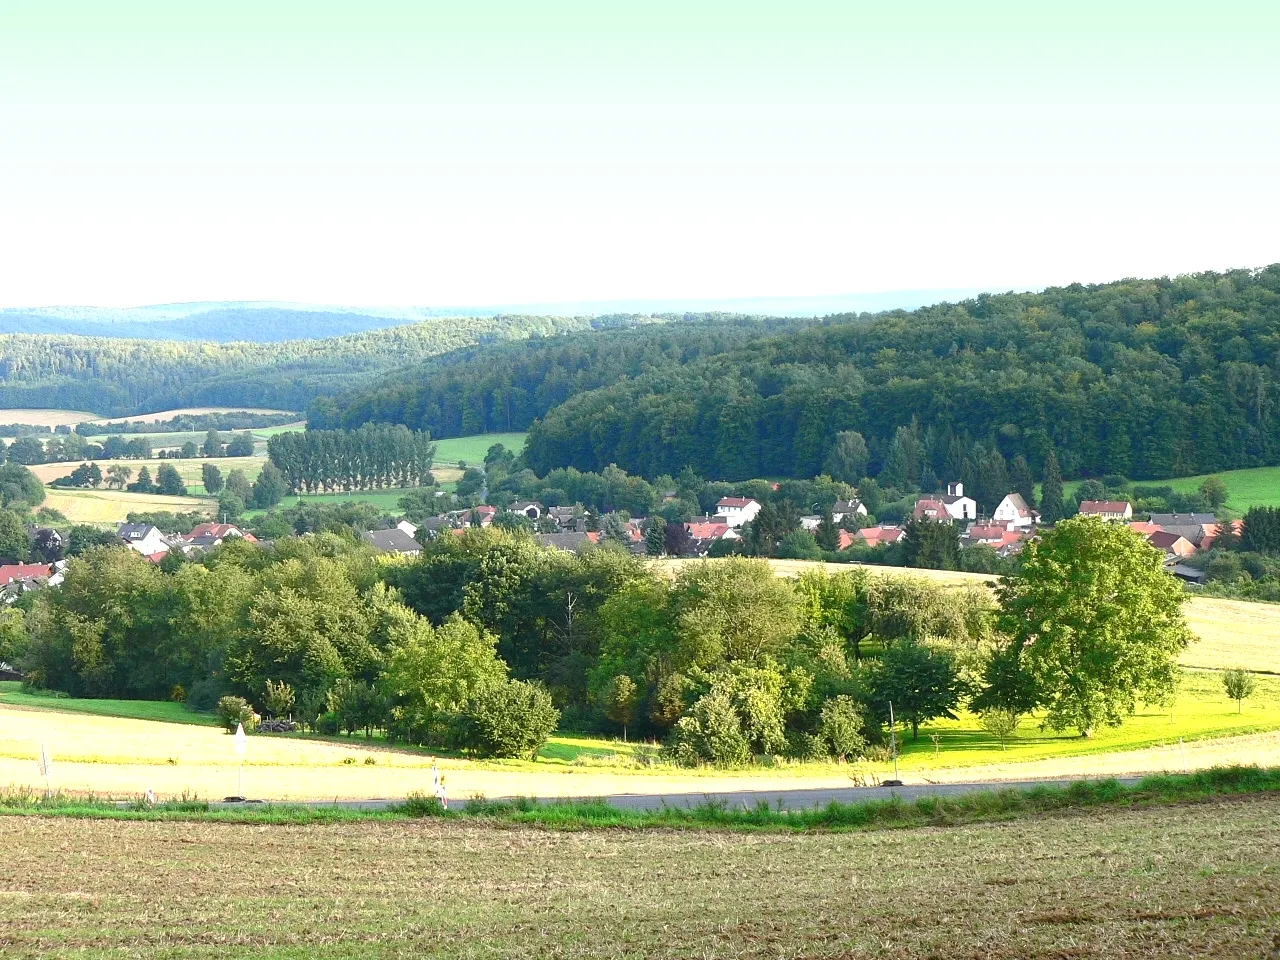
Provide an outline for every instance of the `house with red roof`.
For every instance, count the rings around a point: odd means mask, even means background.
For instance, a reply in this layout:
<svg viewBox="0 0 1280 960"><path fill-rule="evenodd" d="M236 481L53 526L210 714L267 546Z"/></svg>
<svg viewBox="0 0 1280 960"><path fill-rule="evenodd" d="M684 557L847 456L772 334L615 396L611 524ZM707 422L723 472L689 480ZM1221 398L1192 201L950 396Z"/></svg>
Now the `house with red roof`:
<svg viewBox="0 0 1280 960"><path fill-rule="evenodd" d="M905 530L897 526L877 526L857 530L853 537L859 542L869 547L885 546L897 543L905 538Z"/></svg>
<svg viewBox="0 0 1280 960"><path fill-rule="evenodd" d="M0 565L0 586L6 586L12 583L47 578L53 574L53 565L37 564L10 564L8 565Z"/></svg>
<svg viewBox="0 0 1280 960"><path fill-rule="evenodd" d="M1185 537L1178 533L1159 531L1150 535L1147 539L1150 544L1163 552L1168 560L1186 559L1197 551L1195 545Z"/></svg>
<svg viewBox="0 0 1280 960"><path fill-rule="evenodd" d="M1036 523L1037 515L1027 504L1022 496L1016 492L1011 492L1005 496L1001 502L992 513L992 520L1004 526L1006 530L1022 530L1029 529Z"/></svg>
<svg viewBox="0 0 1280 960"><path fill-rule="evenodd" d="M1101 501L1087 500L1081 502L1078 511L1079 515L1099 517L1108 522L1131 521L1133 514L1132 505L1126 501Z"/></svg>

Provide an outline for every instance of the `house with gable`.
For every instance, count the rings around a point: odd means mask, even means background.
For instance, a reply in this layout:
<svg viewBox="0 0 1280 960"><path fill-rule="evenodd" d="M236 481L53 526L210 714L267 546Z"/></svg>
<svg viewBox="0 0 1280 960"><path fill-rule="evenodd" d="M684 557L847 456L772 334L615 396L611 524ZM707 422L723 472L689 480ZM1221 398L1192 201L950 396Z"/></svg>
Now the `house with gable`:
<svg viewBox="0 0 1280 960"><path fill-rule="evenodd" d="M958 521L975 520L977 516L977 502L964 494L963 482L948 483L946 494L928 494L918 499L913 514L915 520L930 520L935 522L952 523Z"/></svg>
<svg viewBox="0 0 1280 960"><path fill-rule="evenodd" d="M156 562L167 554L173 545L170 539L155 526L147 524L122 523L117 529L117 536L129 547L145 557Z"/></svg>
<svg viewBox="0 0 1280 960"><path fill-rule="evenodd" d="M859 517L864 517L868 515L867 507L859 500L853 499L851 500L837 500L832 509L832 519L837 524L843 523L846 519L855 520Z"/></svg>
<svg viewBox="0 0 1280 960"><path fill-rule="evenodd" d="M763 507L759 502L750 498L734 497L725 497L717 502L716 517L734 528L738 528L754 519Z"/></svg>
<svg viewBox="0 0 1280 960"><path fill-rule="evenodd" d="M1007 494L993 512L991 518L994 523L1003 525L1006 530L1022 530L1029 529L1036 523L1038 516L1026 503L1024 498L1017 492Z"/></svg>
<svg viewBox="0 0 1280 960"><path fill-rule="evenodd" d="M906 533L902 527L892 526L879 526L860 529L852 534L853 541L872 547L892 545L905 539ZM840 540L843 545L845 539L842 535ZM848 533L846 530L841 533Z"/></svg>
<svg viewBox="0 0 1280 960"><path fill-rule="evenodd" d="M1079 515L1088 516L1096 516L1108 522L1126 522L1132 520L1133 514L1132 505L1126 501L1099 501L1087 500L1081 502L1078 511Z"/></svg>

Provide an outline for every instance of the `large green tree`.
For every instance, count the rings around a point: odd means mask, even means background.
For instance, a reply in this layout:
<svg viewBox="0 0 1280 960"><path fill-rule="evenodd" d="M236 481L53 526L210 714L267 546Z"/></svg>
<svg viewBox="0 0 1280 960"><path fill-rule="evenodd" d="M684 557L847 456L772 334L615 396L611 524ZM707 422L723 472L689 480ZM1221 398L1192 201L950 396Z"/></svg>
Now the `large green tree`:
<svg viewBox="0 0 1280 960"><path fill-rule="evenodd" d="M1020 575L1003 579L997 589L1000 627L1017 648L1019 665L1034 679L1037 696L1047 709L1047 724L1054 729L1074 728L1087 737L1100 725L1120 725L1141 700L1160 703L1170 696L1177 677L1177 657L1191 638L1180 608L1186 596L1178 582L1164 570L1163 556L1135 532L1088 516L1064 520L1041 540L1027 545Z"/></svg>

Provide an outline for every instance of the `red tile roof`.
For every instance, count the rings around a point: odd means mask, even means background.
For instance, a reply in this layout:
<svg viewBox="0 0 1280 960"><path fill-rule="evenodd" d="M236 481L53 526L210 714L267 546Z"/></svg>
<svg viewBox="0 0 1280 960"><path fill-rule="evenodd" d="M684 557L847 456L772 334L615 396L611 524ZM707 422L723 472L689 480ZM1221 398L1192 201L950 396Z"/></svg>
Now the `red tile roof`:
<svg viewBox="0 0 1280 960"><path fill-rule="evenodd" d="M693 539L704 540L722 538L730 528L727 523L715 521L691 522L685 524L685 528Z"/></svg>
<svg viewBox="0 0 1280 960"><path fill-rule="evenodd" d="M1087 515L1114 514L1123 514L1130 506L1127 501L1082 501L1080 504L1079 513Z"/></svg>
<svg viewBox="0 0 1280 960"><path fill-rule="evenodd" d="M13 582L27 580L39 577L49 577L52 572L52 566L40 564L15 564L13 565L0 565L0 586L6 585Z"/></svg>
<svg viewBox="0 0 1280 960"><path fill-rule="evenodd" d="M717 506L724 507L733 507L744 508L754 502L752 499L739 497L724 497L719 500Z"/></svg>
<svg viewBox="0 0 1280 960"><path fill-rule="evenodd" d="M905 537L905 530L898 527L871 527L858 530L855 536L870 546L896 543Z"/></svg>

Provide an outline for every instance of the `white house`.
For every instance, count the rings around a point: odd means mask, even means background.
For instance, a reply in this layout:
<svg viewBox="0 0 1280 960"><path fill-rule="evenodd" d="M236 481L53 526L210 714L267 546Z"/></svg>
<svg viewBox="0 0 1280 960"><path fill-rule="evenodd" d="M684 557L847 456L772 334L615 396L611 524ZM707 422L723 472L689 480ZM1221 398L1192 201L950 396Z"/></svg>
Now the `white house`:
<svg viewBox="0 0 1280 960"><path fill-rule="evenodd" d="M992 520L997 524L1003 525L1007 530L1020 530L1027 529L1034 525L1036 516L1018 492L1010 492L1001 502L992 514Z"/></svg>
<svg viewBox="0 0 1280 960"><path fill-rule="evenodd" d="M155 526L144 524L134 524L124 523L118 527L117 534L123 542L143 556L150 557L168 552L171 545L163 533Z"/></svg>
<svg viewBox="0 0 1280 960"><path fill-rule="evenodd" d="M823 517L819 515L807 515L800 518L800 522L802 530L815 531L822 524Z"/></svg>
<svg viewBox="0 0 1280 960"><path fill-rule="evenodd" d="M861 500L836 500L832 510L833 521L837 524L843 523L846 517L865 517L868 513L867 509Z"/></svg>
<svg viewBox="0 0 1280 960"><path fill-rule="evenodd" d="M396 524L396 529L400 530L411 538L415 538L418 530L416 525L407 520L403 519Z"/></svg>
<svg viewBox="0 0 1280 960"><path fill-rule="evenodd" d="M977 515L976 501L964 495L963 483L957 482L948 485L946 494L932 494L919 498L913 513L916 520L931 520L937 522L952 523L956 521L975 520Z"/></svg>
<svg viewBox="0 0 1280 960"><path fill-rule="evenodd" d="M748 522L753 521L763 506L755 499L736 497L725 497L718 502L716 516L732 528L737 528Z"/></svg>

